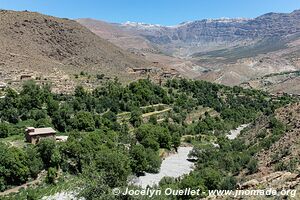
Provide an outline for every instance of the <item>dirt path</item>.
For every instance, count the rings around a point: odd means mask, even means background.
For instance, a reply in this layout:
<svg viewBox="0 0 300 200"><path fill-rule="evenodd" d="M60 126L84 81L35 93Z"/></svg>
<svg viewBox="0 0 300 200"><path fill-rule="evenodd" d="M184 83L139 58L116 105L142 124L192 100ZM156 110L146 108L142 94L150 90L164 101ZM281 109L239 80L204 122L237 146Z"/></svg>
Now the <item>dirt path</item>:
<svg viewBox="0 0 300 200"><path fill-rule="evenodd" d="M29 186L36 185L41 183L43 178L46 176L46 172L44 169L38 176L36 179L30 182L25 183L22 185L15 187L11 189L5 190L5 191L0 193L0 196L4 196L12 193L16 193L22 188L28 188Z"/></svg>

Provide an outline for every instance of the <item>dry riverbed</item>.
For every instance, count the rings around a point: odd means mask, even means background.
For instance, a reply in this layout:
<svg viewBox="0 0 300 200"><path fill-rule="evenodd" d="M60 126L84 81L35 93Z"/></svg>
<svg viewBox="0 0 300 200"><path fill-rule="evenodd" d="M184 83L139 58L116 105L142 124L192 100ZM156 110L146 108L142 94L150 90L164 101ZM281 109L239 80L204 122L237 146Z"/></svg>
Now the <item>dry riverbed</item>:
<svg viewBox="0 0 300 200"><path fill-rule="evenodd" d="M136 185L145 188L148 186L153 186L158 184L160 180L164 177L171 177L176 178L188 173L192 171L195 164L187 160L189 152L194 148L192 147L179 147L178 149L178 153L174 154L172 154L164 159L161 166L160 172L156 174L146 173L145 176L141 176L137 178L133 181L135 186Z"/></svg>

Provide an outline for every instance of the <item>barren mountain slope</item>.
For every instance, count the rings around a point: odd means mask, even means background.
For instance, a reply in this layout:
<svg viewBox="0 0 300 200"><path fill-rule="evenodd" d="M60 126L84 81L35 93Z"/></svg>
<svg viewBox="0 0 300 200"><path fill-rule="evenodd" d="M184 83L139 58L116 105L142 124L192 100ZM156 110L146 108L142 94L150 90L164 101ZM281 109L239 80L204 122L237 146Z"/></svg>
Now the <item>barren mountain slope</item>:
<svg viewBox="0 0 300 200"><path fill-rule="evenodd" d="M0 53L0 65L3 77L6 75L22 73L41 73L45 75L57 76L68 75L81 71L85 71L94 73L103 73L110 76L118 76L122 79L131 78L126 71L127 68L133 68L142 67L151 63L125 51L109 42L99 37L75 21L66 19L62 19L31 12L19 12L0 10L0 44L1 48Z"/></svg>
<svg viewBox="0 0 300 200"><path fill-rule="evenodd" d="M115 24L108 23L103 21L91 19L85 18L87 19L81 19L75 20L79 23L86 27L93 32L103 38L107 40L124 49L136 49L143 50L152 49L154 50L150 43L145 39L142 37L137 35L133 32L125 30L121 28Z"/></svg>

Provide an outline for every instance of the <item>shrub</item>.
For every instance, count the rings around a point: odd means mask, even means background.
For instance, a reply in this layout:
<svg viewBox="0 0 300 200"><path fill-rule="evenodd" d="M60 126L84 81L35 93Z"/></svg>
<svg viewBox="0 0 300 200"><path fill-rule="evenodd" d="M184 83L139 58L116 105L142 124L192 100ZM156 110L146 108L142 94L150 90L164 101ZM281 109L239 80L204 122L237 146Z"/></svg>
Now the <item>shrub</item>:
<svg viewBox="0 0 300 200"><path fill-rule="evenodd" d="M249 174L253 174L253 173L257 172L258 168L258 163L256 159L251 159L248 164L247 167Z"/></svg>
<svg viewBox="0 0 300 200"><path fill-rule="evenodd" d="M57 172L56 168L50 167L47 172L46 181L46 182L50 184L54 184L55 182L55 180L57 176Z"/></svg>

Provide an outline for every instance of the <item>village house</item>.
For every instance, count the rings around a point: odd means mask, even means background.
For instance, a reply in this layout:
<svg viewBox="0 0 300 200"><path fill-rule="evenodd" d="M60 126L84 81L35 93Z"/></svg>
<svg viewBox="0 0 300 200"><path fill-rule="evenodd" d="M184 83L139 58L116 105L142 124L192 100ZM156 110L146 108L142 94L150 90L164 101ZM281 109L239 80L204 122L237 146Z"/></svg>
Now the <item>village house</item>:
<svg viewBox="0 0 300 200"><path fill-rule="evenodd" d="M20 76L20 80L29 80L33 79L33 76L32 75L24 74Z"/></svg>
<svg viewBox="0 0 300 200"><path fill-rule="evenodd" d="M152 70L152 68L133 68L131 69L135 72L140 72L141 74L150 73Z"/></svg>
<svg viewBox="0 0 300 200"><path fill-rule="evenodd" d="M161 75L161 77L168 78L172 78L180 76L179 75L179 73L177 72L163 72Z"/></svg>
<svg viewBox="0 0 300 200"><path fill-rule="evenodd" d="M25 138L27 142L34 144L38 143L41 139L47 138L51 138L55 139L55 136L56 132L53 128L49 127L45 128L41 128L27 127L25 131Z"/></svg>

